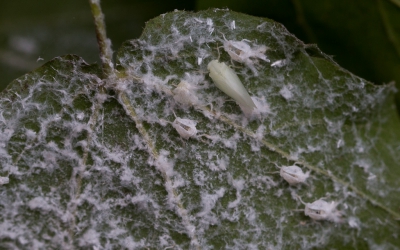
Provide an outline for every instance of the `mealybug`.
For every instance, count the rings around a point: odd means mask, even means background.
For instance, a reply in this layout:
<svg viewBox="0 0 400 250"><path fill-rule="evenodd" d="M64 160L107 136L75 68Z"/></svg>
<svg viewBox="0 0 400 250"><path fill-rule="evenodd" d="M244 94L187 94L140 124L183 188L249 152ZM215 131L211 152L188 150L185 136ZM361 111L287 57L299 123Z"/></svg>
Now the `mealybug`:
<svg viewBox="0 0 400 250"><path fill-rule="evenodd" d="M178 102L185 105L192 105L197 103L198 102L198 98L196 95L194 91L194 87L187 82L185 81L181 81L173 91L172 89L172 93L174 94L173 98Z"/></svg>
<svg viewBox="0 0 400 250"><path fill-rule="evenodd" d="M303 173L302 169L299 167L295 165L291 166L284 166L280 168L280 176L284 179L291 185L295 185L299 183L304 183L309 176L310 171Z"/></svg>
<svg viewBox="0 0 400 250"><path fill-rule="evenodd" d="M306 203L302 201L300 197L299 196L300 201L305 205L305 207L304 211L305 215L315 220L327 220L335 222L340 222L341 220L340 218L341 214L340 212L336 210L337 203L333 201L329 203L325 201L322 199L317 200L312 203Z"/></svg>
<svg viewBox="0 0 400 250"><path fill-rule="evenodd" d="M182 138L187 139L196 135L197 134L197 130L196 128L197 122L193 120L176 117L172 125L176 130Z"/></svg>

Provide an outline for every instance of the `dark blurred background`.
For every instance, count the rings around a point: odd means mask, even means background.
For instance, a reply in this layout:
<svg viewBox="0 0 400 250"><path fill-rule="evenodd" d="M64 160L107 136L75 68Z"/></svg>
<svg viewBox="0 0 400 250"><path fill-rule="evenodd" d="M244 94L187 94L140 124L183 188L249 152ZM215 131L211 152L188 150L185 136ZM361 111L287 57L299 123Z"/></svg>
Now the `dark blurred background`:
<svg viewBox="0 0 400 250"><path fill-rule="evenodd" d="M118 49L123 41L139 37L146 21L161 14L175 9L191 11L206 9L213 7L224 8L257 16L270 18L285 25L288 30L307 43L316 43L326 53L333 56L338 63L350 71L366 79L378 84L394 81L400 84L400 0L326 0L322 1L306 0L220 0L190 0L186 1L174 0L165 1L157 0L103 0L101 4L106 17L107 31L112 41L114 50ZM52 0L21 0L17 1L0 1L0 90L14 79L36 68L57 56L68 54L76 54L82 57L89 63L99 62L95 33L88 1L83 0L56 1Z"/></svg>

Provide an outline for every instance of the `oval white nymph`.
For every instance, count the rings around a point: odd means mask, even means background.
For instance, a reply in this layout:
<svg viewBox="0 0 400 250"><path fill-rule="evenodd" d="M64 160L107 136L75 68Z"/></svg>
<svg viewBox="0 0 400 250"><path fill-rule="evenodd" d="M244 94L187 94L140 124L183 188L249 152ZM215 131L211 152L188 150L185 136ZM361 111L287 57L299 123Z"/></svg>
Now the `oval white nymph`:
<svg viewBox="0 0 400 250"><path fill-rule="evenodd" d="M336 210L337 203L333 201L330 202L330 203L322 199L317 200L312 203L307 203L303 202L300 198L300 200L305 206L304 211L305 215L315 220L327 220L336 222L340 222L341 220L340 218L341 214L340 212Z"/></svg>
<svg viewBox="0 0 400 250"><path fill-rule="evenodd" d="M207 68L210 72L209 76L211 77L217 87L221 90L226 94L234 99L241 107L247 111L251 111L256 107L253 101L247 91L238 77L235 72L224 63L221 63L217 60L213 60L208 64Z"/></svg>
<svg viewBox="0 0 400 250"><path fill-rule="evenodd" d="M193 120L176 117L172 125L176 130L182 138L187 139L197 134L197 130L196 128L197 122Z"/></svg>
<svg viewBox="0 0 400 250"><path fill-rule="evenodd" d="M229 54L232 59L241 63L244 63L248 65L251 65L255 63L251 58L256 59L261 59L267 62L271 61L266 57L265 52L266 52L268 48L264 45L255 45L252 47L247 43L251 41L246 40L238 41L229 40L225 40L223 46L225 51Z"/></svg>
<svg viewBox="0 0 400 250"><path fill-rule="evenodd" d="M309 176L310 171L303 173L302 169L299 167L295 165L291 166L282 166L280 169L280 176L284 179L291 185L295 185L299 183L304 183Z"/></svg>
<svg viewBox="0 0 400 250"><path fill-rule="evenodd" d="M198 98L195 93L194 88L192 85L185 81L181 81L172 92L174 94L173 98L178 102L187 106L195 104L198 102Z"/></svg>

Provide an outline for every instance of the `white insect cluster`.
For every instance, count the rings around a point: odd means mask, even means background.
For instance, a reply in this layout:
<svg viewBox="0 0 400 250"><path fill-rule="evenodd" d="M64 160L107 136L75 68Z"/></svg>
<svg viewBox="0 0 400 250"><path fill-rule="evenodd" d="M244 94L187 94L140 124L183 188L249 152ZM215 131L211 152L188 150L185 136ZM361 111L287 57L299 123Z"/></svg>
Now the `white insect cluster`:
<svg viewBox="0 0 400 250"><path fill-rule="evenodd" d="M207 67L210 72L210 76L213 80L216 86L225 93L229 96L233 98L245 111L250 112L256 107L253 101L247 91L238 77L235 72L224 63L221 63L216 60L212 60Z"/></svg>

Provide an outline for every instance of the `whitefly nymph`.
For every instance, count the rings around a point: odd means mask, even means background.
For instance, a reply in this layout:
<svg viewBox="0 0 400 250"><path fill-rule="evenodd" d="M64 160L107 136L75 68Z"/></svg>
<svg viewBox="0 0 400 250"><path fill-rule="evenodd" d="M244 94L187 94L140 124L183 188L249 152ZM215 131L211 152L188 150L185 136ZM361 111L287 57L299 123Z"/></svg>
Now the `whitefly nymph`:
<svg viewBox="0 0 400 250"><path fill-rule="evenodd" d="M197 122L193 120L176 117L172 125L176 130L182 138L187 139L196 135L197 133L197 127L196 129Z"/></svg>
<svg viewBox="0 0 400 250"><path fill-rule="evenodd" d="M207 68L210 72L209 76L211 77L217 87L221 90L226 94L234 99L243 109L247 111L251 111L256 108L256 107L253 101L245 88L239 78L233 70L224 63L221 63L217 60L213 60L208 64Z"/></svg>
<svg viewBox="0 0 400 250"><path fill-rule="evenodd" d="M310 171L304 173L301 168L295 165L291 166L282 166L280 169L280 176L284 179L291 185L295 185L301 183L305 183L306 179L309 177Z"/></svg>
<svg viewBox="0 0 400 250"><path fill-rule="evenodd" d="M302 201L300 197L299 197L301 202L305 205L304 212L306 216L308 216L314 220L327 220L335 222L340 222L341 220L341 213L336 209L337 205L337 203L333 201L329 202L326 201L322 199L319 199L311 203L306 203Z"/></svg>
<svg viewBox="0 0 400 250"><path fill-rule="evenodd" d="M196 95L194 87L192 85L185 81L181 81L172 92L174 94L173 98L178 102L187 106L195 104L198 102L198 98Z"/></svg>

